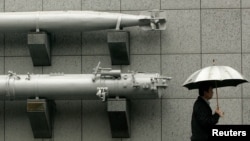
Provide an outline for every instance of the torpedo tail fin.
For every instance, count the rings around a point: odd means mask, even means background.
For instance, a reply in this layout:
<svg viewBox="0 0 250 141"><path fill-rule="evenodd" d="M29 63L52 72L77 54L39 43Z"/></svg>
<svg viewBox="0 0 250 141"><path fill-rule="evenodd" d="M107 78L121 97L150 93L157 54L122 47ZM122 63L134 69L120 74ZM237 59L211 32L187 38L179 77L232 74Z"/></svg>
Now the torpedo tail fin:
<svg viewBox="0 0 250 141"><path fill-rule="evenodd" d="M142 12L142 15L148 15L148 17L147 18L143 18L139 20L139 26L144 30L165 30L166 28L166 24L165 13L164 11L156 10L150 10L152 11L148 11Z"/></svg>

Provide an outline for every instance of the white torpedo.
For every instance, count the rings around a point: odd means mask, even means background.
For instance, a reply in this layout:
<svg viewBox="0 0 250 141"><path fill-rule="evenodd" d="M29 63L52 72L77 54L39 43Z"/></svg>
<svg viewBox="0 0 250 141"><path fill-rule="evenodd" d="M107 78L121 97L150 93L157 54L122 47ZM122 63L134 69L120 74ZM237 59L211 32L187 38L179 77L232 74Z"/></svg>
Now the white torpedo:
<svg viewBox="0 0 250 141"><path fill-rule="evenodd" d="M142 15L136 15L117 13L102 12L92 11L45 11L23 12L0 12L0 32L24 32L37 31L35 32L44 31L48 32L69 31L82 31L80 32L89 31L102 30L111 29L115 29L119 30L125 27L138 26L145 30L165 30L166 26L166 20L164 16L162 16L163 11L154 10L149 12Z"/></svg>
<svg viewBox="0 0 250 141"><path fill-rule="evenodd" d="M142 99L153 98L160 98L162 94L167 87L167 80L170 80L172 78L163 76L157 73L137 73L133 72L127 73L123 73L119 70L113 70L110 68L102 68L98 66L94 69L95 71L91 74L64 74L60 73L54 74L26 74L18 75L12 72L7 75L0 75L0 99L3 98L13 100L21 100L38 97L43 98L58 100L66 99L70 100L79 99L94 99L101 98L104 102L108 98L120 97L125 98L133 99L137 99L144 98Z"/></svg>

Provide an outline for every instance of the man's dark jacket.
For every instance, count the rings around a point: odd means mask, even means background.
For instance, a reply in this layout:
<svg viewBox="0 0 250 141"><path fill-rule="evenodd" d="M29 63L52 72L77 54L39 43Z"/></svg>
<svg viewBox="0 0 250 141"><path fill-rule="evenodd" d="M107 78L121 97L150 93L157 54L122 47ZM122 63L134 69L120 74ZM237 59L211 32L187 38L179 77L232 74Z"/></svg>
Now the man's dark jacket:
<svg viewBox="0 0 250 141"><path fill-rule="evenodd" d="M211 107L209 105L203 98L199 96L195 102L193 108L192 118L191 122L192 132L191 141L207 141L208 139L208 137L211 131L212 126L216 124L217 123L219 119L219 115L217 113L213 114L212 111Z"/></svg>

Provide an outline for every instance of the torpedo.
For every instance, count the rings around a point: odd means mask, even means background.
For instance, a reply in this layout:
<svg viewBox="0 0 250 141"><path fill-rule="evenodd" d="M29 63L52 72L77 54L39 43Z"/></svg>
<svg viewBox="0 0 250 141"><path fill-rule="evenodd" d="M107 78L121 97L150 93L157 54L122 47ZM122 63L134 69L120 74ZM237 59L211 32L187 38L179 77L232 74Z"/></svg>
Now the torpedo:
<svg viewBox="0 0 250 141"><path fill-rule="evenodd" d="M163 11L152 10L152 11L147 12L143 15L135 15L129 14L115 13L92 11L44 11L22 12L0 12L0 32L30 32L35 31L37 32L42 31L49 32L72 31L80 31L80 32L101 30L112 29L120 30L126 27L137 26L141 27L144 30L165 30L166 26L166 20L164 16L162 16Z"/></svg>

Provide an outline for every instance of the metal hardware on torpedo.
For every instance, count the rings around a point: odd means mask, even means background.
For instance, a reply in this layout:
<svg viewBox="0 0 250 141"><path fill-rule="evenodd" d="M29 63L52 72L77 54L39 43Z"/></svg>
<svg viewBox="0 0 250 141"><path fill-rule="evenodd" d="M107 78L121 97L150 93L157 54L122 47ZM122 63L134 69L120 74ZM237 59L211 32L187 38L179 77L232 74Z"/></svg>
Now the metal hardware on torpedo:
<svg viewBox="0 0 250 141"><path fill-rule="evenodd" d="M96 99L100 98L104 101L108 98L117 97L133 99L136 98L160 98L164 89L167 88L167 81L171 79L170 77L166 77L162 76L157 73L137 73L135 72L123 73L119 70L113 70L110 68L101 68L99 63L92 74L64 74L60 73L54 74L32 74L20 75L9 71L8 75L0 75L0 94L6 98L4 99L17 100L24 100L30 98L42 98L58 100L61 99Z"/></svg>

